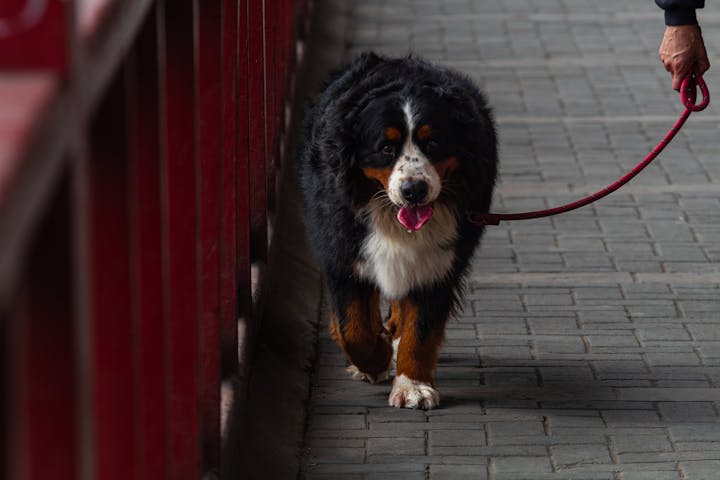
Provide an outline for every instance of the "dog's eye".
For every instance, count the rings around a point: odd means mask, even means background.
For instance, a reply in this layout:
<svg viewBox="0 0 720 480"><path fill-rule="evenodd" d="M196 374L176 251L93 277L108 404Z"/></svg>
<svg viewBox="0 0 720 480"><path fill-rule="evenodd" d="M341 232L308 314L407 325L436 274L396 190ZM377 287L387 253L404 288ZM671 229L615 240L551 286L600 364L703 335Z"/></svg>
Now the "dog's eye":
<svg viewBox="0 0 720 480"><path fill-rule="evenodd" d="M437 150L440 146L438 142L435 140L431 139L427 141L426 147L428 151L433 151Z"/></svg>
<svg viewBox="0 0 720 480"><path fill-rule="evenodd" d="M391 145L384 145L381 151L382 153L383 154L389 156L394 156L395 154L395 147Z"/></svg>

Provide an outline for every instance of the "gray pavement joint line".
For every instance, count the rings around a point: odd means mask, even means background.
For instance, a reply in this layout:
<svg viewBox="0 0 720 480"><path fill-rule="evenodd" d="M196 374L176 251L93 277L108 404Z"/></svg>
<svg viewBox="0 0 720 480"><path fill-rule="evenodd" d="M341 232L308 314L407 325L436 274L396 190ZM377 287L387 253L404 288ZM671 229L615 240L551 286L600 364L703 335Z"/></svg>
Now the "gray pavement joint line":
<svg viewBox="0 0 720 480"><path fill-rule="evenodd" d="M662 12L659 13L650 7L647 12L621 12L621 14L600 12L586 13L488 13L477 14L473 13L454 14L450 13L436 14L424 14L414 11L413 16L417 23L428 21L437 21L445 23L458 22L471 22L475 23L482 22L495 23L503 21L511 21L524 20L533 22L590 23L596 24L619 23L629 23L635 21L647 21L662 22ZM711 12L701 12L700 19L702 26L714 23L720 23L720 14ZM395 21L399 23L406 23L406 16L388 16L383 19L383 23L391 23ZM376 15L367 15L360 12L354 15L359 20L365 19L376 20Z"/></svg>
<svg viewBox="0 0 720 480"><path fill-rule="evenodd" d="M710 402L720 400L720 389L710 387L682 388L648 387L627 387L614 389L618 401L627 401L636 402L640 401L663 402Z"/></svg>
<svg viewBox="0 0 720 480"><path fill-rule="evenodd" d="M501 115L496 118L496 122L500 125L545 124L555 124L559 123L568 124L591 123L613 124L624 123L671 123L677 120L677 115L648 115L604 116L563 116L559 115L551 116L513 115ZM720 115L699 115L693 117L692 123L711 124L716 124L720 123Z"/></svg>
<svg viewBox="0 0 720 480"><path fill-rule="evenodd" d="M548 182L541 185L535 183L531 184L514 184L498 185L496 192L497 195L504 198L513 197L526 197L532 195L544 195L555 196L559 195L586 194L592 193L601 188L601 185L584 185L576 186L565 183L550 183ZM720 193L720 184L684 184L662 185L637 185L629 184L624 187L622 192L628 194L652 194L669 193L716 194Z"/></svg>
<svg viewBox="0 0 720 480"><path fill-rule="evenodd" d="M454 60L446 59L441 62L457 67L462 67L472 70L472 68L511 68L534 67L589 67L622 66L631 67L648 66L657 67L659 60L653 55L645 55L641 56L635 55L609 54L587 54L583 56L561 55L548 58L520 58L498 59L472 59ZM710 64L716 64L720 58L716 56L710 56Z"/></svg>
<svg viewBox="0 0 720 480"><path fill-rule="evenodd" d="M656 284L697 285L720 285L720 271L716 272L698 273L645 273L611 272L602 273L588 272L578 272L538 273L534 272L498 273L490 273L486 275L476 274L470 277L470 284L474 287L497 284L502 285L512 284L525 285L571 286L580 284L587 285Z"/></svg>

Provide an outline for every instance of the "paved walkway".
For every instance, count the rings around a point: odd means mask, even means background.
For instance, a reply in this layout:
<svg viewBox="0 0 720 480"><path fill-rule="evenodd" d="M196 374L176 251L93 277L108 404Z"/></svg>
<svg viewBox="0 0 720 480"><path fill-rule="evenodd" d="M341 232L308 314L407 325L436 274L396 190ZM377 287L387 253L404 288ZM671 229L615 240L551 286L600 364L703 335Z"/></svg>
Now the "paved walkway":
<svg viewBox="0 0 720 480"><path fill-rule="evenodd" d="M720 478L720 116L719 101L707 111L693 117L666 154L631 185L593 207L559 217L490 227L473 267L464 314L450 323L437 374L442 408L428 412L390 409L386 402L392 384L372 385L347 378L343 356L322 325L307 428L303 474L306 479L451 479L540 480L544 479L687 480ZM655 53L662 33L662 12L651 3L620 0L332 0L346 11L348 56L365 49L402 54L410 50L469 73L486 90L496 113L501 139L501 177L494 210L505 211L559 204L612 181L643 157L674 121L681 106ZM720 98L720 4L710 1L701 17L714 68L707 81Z"/></svg>

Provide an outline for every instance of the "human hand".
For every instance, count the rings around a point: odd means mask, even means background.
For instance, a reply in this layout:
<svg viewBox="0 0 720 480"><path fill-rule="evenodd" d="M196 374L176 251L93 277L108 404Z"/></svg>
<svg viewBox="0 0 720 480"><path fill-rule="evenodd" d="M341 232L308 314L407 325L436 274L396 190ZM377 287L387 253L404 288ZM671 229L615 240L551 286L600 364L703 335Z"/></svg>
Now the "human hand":
<svg viewBox="0 0 720 480"><path fill-rule="evenodd" d="M659 48L659 56L666 69L672 76L672 88L679 91L683 79L694 69L701 74L708 70L710 65L702 36L698 25L681 25L677 26L667 26L662 42Z"/></svg>

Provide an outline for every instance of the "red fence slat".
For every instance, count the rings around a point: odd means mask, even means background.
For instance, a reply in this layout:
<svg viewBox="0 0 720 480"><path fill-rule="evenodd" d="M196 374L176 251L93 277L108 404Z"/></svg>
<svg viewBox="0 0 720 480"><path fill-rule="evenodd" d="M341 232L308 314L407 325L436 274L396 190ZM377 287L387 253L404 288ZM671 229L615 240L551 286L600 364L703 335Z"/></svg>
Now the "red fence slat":
<svg viewBox="0 0 720 480"><path fill-rule="evenodd" d="M133 329L130 305L129 225L128 170L126 143L125 87L122 76L117 75L93 122L88 164L91 267L90 278L91 283L90 308L92 334L94 429L94 440L97 457L95 475L105 480L130 478L134 472L134 422Z"/></svg>
<svg viewBox="0 0 720 480"><path fill-rule="evenodd" d="M266 190L267 210L273 209L275 200L273 193L275 182L274 170L276 162L277 151L275 140L278 132L277 117L277 106L278 100L277 77L280 69L280 65L277 50L281 34L277 27L278 1L269 1L264 4L265 9L264 14L265 24L264 35L266 74L266 113L267 117L266 124L266 169L267 175Z"/></svg>
<svg viewBox="0 0 720 480"><path fill-rule="evenodd" d="M54 196L51 210L46 214L34 247L25 290L21 297L21 310L12 325L10 350L14 351L14 374L19 387L13 396L14 426L11 430L10 478L22 480L39 480L49 478L61 480L75 480L79 470L77 463L78 454L75 405L77 400L75 344L71 292L71 263L69 197L66 176L60 192Z"/></svg>
<svg viewBox="0 0 720 480"><path fill-rule="evenodd" d="M196 88L194 59L195 55L194 35L195 29L194 2L190 0L168 0L162 3L159 33L161 41L161 83L164 154L163 181L165 185L166 273L166 283L168 303L169 408L170 474L173 479L197 479L201 476L200 461L199 364L198 231L198 165L196 151Z"/></svg>
<svg viewBox="0 0 720 480"><path fill-rule="evenodd" d="M199 2L197 13L198 26L197 43L198 67L198 148L200 172L200 220L201 296L201 417L203 445L203 463L205 471L212 470L219 471L220 465L220 322L220 261L221 237L220 232L222 185L220 176L222 131L221 126L221 6L219 2Z"/></svg>
<svg viewBox="0 0 720 480"><path fill-rule="evenodd" d="M222 372L227 375L236 370L238 362L237 323L238 302L237 297L238 286L237 269L238 203L237 177L238 173L238 100L237 87L238 67L239 17L238 0L223 0L221 6L221 76L221 103L222 113L221 130L222 134L221 195L220 269L220 343Z"/></svg>
<svg viewBox="0 0 720 480"><path fill-rule="evenodd" d="M138 459L138 478L145 480L166 478L167 423L166 388L167 381L166 308L163 292L163 269L160 152L160 128L157 26L157 18L154 10L145 23L137 39L137 46L128 62L129 102L129 136L131 184L132 253L131 257L133 314L137 334L135 358L136 398L136 455Z"/></svg>
<svg viewBox="0 0 720 480"><path fill-rule="evenodd" d="M255 121L251 122L250 109L250 96L251 92L250 83L250 11L249 0L239 0L239 34L237 98L238 103L237 110L238 131L237 138L237 255L238 311L244 315L249 315L251 308L251 211L250 166L251 156L250 152L251 126ZM255 146L254 157L257 157L259 152L264 152L261 139L257 140L261 145ZM261 89L256 86L252 91L254 95L258 95ZM253 139L263 135L253 131ZM261 128L256 125L255 130ZM262 123L258 118L257 123ZM257 97L254 103L258 103Z"/></svg>
<svg viewBox="0 0 720 480"><path fill-rule="evenodd" d="M248 142L248 168L250 185L249 196L250 202L251 254L253 259L265 259L267 254L267 179L266 174L267 144L267 113L265 100L267 92L266 85L266 48L264 40L265 10L265 0L248 0L248 7L248 104L249 137Z"/></svg>

